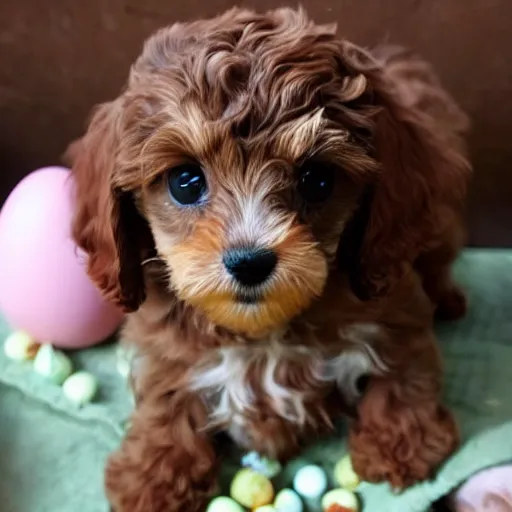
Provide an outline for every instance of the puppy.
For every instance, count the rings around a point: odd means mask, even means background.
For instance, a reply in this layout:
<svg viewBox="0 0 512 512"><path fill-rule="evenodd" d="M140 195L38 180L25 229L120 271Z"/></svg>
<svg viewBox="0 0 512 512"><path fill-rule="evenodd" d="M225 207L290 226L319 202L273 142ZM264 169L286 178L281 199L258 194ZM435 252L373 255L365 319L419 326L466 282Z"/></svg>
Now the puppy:
<svg viewBox="0 0 512 512"><path fill-rule="evenodd" d="M350 449L356 471L368 482L387 481L399 489L425 478L457 447L457 427L449 411L440 403L441 365L432 326L434 314L453 319L465 313L464 297L450 279L450 266L463 242L462 209L470 170L463 141L467 120L443 89L427 64L393 47L370 52L336 36L336 27L314 24L302 10L281 9L261 14L236 8L214 19L165 27L147 41L119 97L98 107L84 136L71 150L77 205L73 236L88 256L88 273L107 298L121 305L128 314L123 336L138 347L133 379L137 404L132 425L119 451L111 456L106 469L106 489L113 508L119 512L202 512L215 488L219 457L214 435L226 431L239 445L285 460L318 435L330 431L336 418L350 418Z"/></svg>

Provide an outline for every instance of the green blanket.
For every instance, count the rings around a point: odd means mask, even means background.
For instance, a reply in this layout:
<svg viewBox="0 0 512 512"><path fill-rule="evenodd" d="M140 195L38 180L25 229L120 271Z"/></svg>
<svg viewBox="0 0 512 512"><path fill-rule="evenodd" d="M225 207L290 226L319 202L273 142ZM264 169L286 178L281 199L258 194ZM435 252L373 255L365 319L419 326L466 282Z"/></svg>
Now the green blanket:
<svg viewBox="0 0 512 512"><path fill-rule="evenodd" d="M115 370L115 345L110 344L72 354L76 368L90 370L99 378L101 389L96 402L80 409L71 405L63 396L59 388L43 381L31 371L30 364L13 363L0 356L0 505L2 512L100 512L108 510L102 491L103 464L107 455L119 443L131 406L126 383ZM464 443L460 451L445 464L434 481L419 485L400 495L393 495L387 486L363 485L360 489L365 512L426 512L432 503L482 468L512 460L512 251L496 250L471 250L463 255L457 265L457 276L469 292L470 315L462 322L437 326L447 367L446 400L457 414L463 431ZM326 439L305 453L303 459L324 465L328 471L344 450L339 438L335 440ZM302 461L296 461L282 475L281 484L288 484L289 476ZM233 462L225 467L224 481L237 464ZM0 320L0 338L8 333L7 326Z"/></svg>

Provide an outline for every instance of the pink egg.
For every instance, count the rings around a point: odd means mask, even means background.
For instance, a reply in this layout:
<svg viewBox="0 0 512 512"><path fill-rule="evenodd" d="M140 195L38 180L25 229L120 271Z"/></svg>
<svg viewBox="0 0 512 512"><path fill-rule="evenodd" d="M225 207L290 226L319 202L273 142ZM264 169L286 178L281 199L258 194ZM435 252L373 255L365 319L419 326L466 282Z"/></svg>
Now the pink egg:
<svg viewBox="0 0 512 512"><path fill-rule="evenodd" d="M86 273L85 256L75 245L70 235L73 205L72 176L67 169L60 167L49 167L35 171L22 180L10 194L0 213L0 310L13 328L24 330L37 340L51 343L62 348L77 348L92 345L101 341L114 332L122 320L122 313L113 305L105 301Z"/></svg>

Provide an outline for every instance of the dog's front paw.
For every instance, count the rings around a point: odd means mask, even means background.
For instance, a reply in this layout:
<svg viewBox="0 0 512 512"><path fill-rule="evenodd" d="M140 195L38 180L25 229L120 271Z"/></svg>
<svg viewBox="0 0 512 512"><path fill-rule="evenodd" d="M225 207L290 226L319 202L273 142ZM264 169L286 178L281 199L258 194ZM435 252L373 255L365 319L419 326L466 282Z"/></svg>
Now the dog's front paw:
<svg viewBox="0 0 512 512"><path fill-rule="evenodd" d="M354 468L361 479L372 483L389 482L395 490L399 490L431 477L433 473L458 446L458 431L457 426L450 412L441 405L433 401L427 401L423 403L407 403L385 399L367 405L373 408L367 410L351 428L349 443Z"/></svg>
<svg viewBox="0 0 512 512"><path fill-rule="evenodd" d="M213 491L215 483L213 479L206 479L199 483L194 481L196 476L194 472L195 463L200 465L200 461L190 462L188 468L192 473L185 471L179 473L175 470L179 467L179 460L173 467L172 460L164 456L151 459L132 460L121 450L111 456L106 468L105 480L107 495L114 512L204 512Z"/></svg>

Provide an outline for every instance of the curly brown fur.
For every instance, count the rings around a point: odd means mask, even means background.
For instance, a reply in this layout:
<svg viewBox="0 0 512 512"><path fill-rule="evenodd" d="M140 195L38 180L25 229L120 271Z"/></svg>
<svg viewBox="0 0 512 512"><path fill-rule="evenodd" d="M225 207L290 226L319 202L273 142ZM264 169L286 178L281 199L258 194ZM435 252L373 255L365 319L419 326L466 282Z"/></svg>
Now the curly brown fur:
<svg viewBox="0 0 512 512"><path fill-rule="evenodd" d="M334 419L352 414L350 444L356 470L369 481L387 480L399 488L429 476L457 445L457 429L449 412L440 404L441 366L432 329L433 313L453 318L464 313L464 298L451 280L450 267L463 241L461 214L470 170L462 137L467 122L425 62L391 47L370 52L337 37L334 26L315 25L302 10L281 9L261 14L234 8L216 19L166 27L148 40L119 98L98 107L85 136L70 150L78 194L73 236L89 256L89 274L105 295L130 312L123 335L139 348L133 377L137 403L131 430L108 464L106 482L109 499L118 512L190 512L203 510L214 485L219 455L212 440L216 432L227 431L240 445L286 459L317 434L331 430ZM226 250L248 248L271 250L278 264L264 282L254 285L241 284L227 271ZM206 180L201 200L190 206L179 205L169 194L168 179L184 165ZM333 179L331 195L318 205L304 200L311 193L297 182L322 172ZM365 393L359 385L365 376L370 377Z"/></svg>

